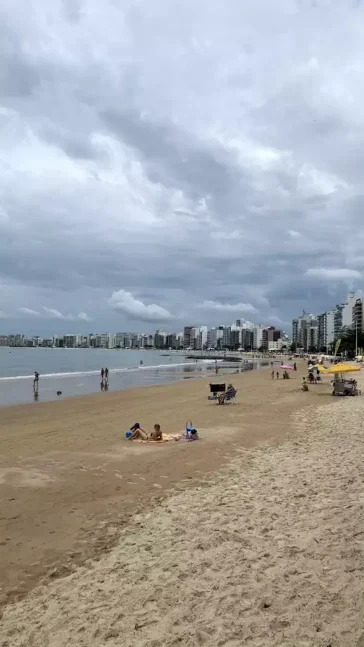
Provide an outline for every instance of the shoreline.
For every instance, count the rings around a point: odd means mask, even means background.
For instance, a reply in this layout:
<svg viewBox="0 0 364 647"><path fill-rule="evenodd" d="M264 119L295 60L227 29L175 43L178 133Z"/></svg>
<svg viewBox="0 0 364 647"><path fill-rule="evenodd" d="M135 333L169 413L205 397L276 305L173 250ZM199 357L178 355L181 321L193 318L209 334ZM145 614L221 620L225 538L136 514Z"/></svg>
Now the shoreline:
<svg viewBox="0 0 364 647"><path fill-rule="evenodd" d="M38 408L28 404L2 408L0 440L0 485L3 502L0 532L5 539L0 546L0 603L5 604L24 597L37 585L61 576L114 545L121 531L137 513L152 508L172 491L193 486L228 463L242 449L280 442L297 434L289 422L291 413L298 409L332 399L321 390L307 394L298 390L301 380L300 371L290 380L270 380L270 370L256 370L234 375L233 384L239 390L237 403L221 406L207 400L209 379L181 381L166 385L84 396L61 401L42 403ZM201 441L192 444L166 443L161 446L130 443L124 440L124 432L137 420L149 431L157 421L164 431L173 434L183 431L186 420L191 419L201 434Z"/></svg>
<svg viewBox="0 0 364 647"><path fill-rule="evenodd" d="M96 398L101 400L113 396L119 396L123 394L131 392L148 391L154 389L162 389L173 385L177 385L189 382L195 382L205 381L208 385L210 380L219 380L219 378L226 378L230 376L232 381L236 381L235 377L245 374L266 369L266 367L258 368L248 368L243 371L236 371L236 367L226 367L226 373L222 367L221 372L217 376L214 372L210 375L196 375L182 376L170 381L164 382L158 382L151 384L143 384L136 386L129 386L124 388L114 389L109 389L106 391L95 391L81 394L69 395L65 397L52 399L48 400L28 401L5 404L0 404L0 411L11 411L15 413L20 408L29 408L29 411L50 405L56 406L73 402L81 402L86 404L88 400ZM0 422L0 442L1 440L1 420Z"/></svg>
<svg viewBox="0 0 364 647"><path fill-rule="evenodd" d="M114 392L121 392L143 387L164 385L186 380L210 378L216 378L214 361L205 360L152 365L112 368L108 370L110 378L106 389L101 387L99 370L77 371L62 373L41 374L37 395L35 395L32 386L33 376L29 375L0 377L0 408L25 404L38 404L42 402L66 400L89 395L95 395L101 391ZM261 362L248 362L230 363L219 360L219 373L221 377L247 371L261 369ZM58 389L61 393L60 398L57 394Z"/></svg>

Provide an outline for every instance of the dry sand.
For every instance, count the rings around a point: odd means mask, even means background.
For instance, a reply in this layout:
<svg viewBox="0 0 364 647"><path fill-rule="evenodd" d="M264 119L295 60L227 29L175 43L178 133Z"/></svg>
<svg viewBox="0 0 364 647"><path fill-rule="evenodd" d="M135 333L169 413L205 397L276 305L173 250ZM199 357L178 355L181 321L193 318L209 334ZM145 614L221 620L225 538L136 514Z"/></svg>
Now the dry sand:
<svg viewBox="0 0 364 647"><path fill-rule="evenodd" d="M299 381L271 382L266 371L238 377L235 382L244 389L239 404L221 408L207 402L205 382L172 385L151 394L143 389L143 400L152 409L164 394L172 432L182 428L178 418L186 408L186 397L196 425L203 428L204 441L190 445L150 448L144 453L115 440L107 423L104 441L96 431L94 416L106 402L88 398L68 405L75 408L72 420L76 426L78 406L91 424L89 455L78 448L84 442L78 430L74 448L62 417L63 407L46 405L37 412L45 453L40 454L41 441L34 439L35 449L30 459L26 430L17 441L9 426L4 436L11 450L12 472L3 473L2 491L10 486L20 499L27 491L29 534L37 559L26 564L28 552L22 548L25 537L16 535L16 520L7 520L7 532L20 542L19 555L31 582L26 591L19 575L12 581L9 559L3 571L9 583L26 597L5 607L0 630L1 647L123 646L128 647L191 646L364 647L363 544L364 467L362 426L363 398L332 400L327 387L320 387L305 394L295 392ZM58 566L53 575L62 575L62 563L74 573L50 583L39 569L39 559L48 555L57 564L57 545L49 534L37 552L35 525L30 523L38 508L47 530L56 524L57 510L66 524L71 497L69 478L88 509L90 528L86 538L80 534L78 525L84 523L82 501L77 501L77 512L58 538ZM52 442L64 446L63 472L51 463L50 416L51 410L66 433ZM103 449L106 474L101 479L95 469L91 480L81 478L93 465L96 448ZM66 448L69 461L73 453L81 452L83 469L66 466ZM67 545L78 546L83 556L72 558L63 545L63 533ZM141 509L124 525L119 518L134 505ZM20 453L23 438L30 466L25 475ZM123 483L121 492L108 494L109 480ZM89 552L84 542L93 536L104 539ZM19 409L6 411L9 422L21 414ZM104 555L99 549L108 545L107 535L111 536L113 545ZM134 468L134 487L124 484ZM46 522L51 500L56 511ZM117 394L110 394L109 404L114 407ZM104 492L103 514L100 508L100 490ZM94 505L88 488L93 481ZM43 577L44 585L30 590ZM28 420L33 410L24 407ZM149 410L151 422L157 412ZM91 553L98 558L84 561Z"/></svg>

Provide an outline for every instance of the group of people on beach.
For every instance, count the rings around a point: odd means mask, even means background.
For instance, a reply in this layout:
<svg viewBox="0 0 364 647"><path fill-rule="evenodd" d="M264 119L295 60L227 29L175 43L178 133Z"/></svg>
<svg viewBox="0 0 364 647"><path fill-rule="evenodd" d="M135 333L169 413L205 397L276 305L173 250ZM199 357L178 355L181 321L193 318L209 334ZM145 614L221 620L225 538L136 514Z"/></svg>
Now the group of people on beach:
<svg viewBox="0 0 364 647"><path fill-rule="evenodd" d="M157 442L163 442L164 439L160 424L154 424L154 429L150 434L145 430L141 426L139 422L136 422L130 429L126 436L128 440L139 440ZM185 435L181 435L169 436L167 439L173 438L171 439L178 441L187 441L189 442L199 440L198 430L193 427L189 428L186 428L186 432Z"/></svg>
<svg viewBox="0 0 364 647"><path fill-rule="evenodd" d="M154 424L154 431L149 434L139 425L141 424L137 422L129 429L132 434L128 436L130 440L134 440L138 439L140 440L144 440L163 441L163 435L161 430L161 426L158 424Z"/></svg>
<svg viewBox="0 0 364 647"><path fill-rule="evenodd" d="M39 384L39 377L40 377L38 372L36 371L34 372L33 389L34 393L38 392Z"/></svg>
<svg viewBox="0 0 364 647"><path fill-rule="evenodd" d="M102 366L101 373L101 382L100 387L101 385L101 390L108 390L109 380L109 369L107 368L103 368Z"/></svg>

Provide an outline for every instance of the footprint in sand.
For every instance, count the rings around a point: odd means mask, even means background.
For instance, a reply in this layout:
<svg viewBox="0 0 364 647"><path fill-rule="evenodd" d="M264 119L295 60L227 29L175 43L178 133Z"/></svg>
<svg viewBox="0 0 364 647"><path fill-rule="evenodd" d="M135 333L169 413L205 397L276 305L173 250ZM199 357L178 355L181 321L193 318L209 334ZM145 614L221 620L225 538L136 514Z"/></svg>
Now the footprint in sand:
<svg viewBox="0 0 364 647"><path fill-rule="evenodd" d="M16 468L4 468L0 470L0 485L2 484L11 485L17 487L23 487L38 488L45 487L56 480L52 477L44 473Z"/></svg>

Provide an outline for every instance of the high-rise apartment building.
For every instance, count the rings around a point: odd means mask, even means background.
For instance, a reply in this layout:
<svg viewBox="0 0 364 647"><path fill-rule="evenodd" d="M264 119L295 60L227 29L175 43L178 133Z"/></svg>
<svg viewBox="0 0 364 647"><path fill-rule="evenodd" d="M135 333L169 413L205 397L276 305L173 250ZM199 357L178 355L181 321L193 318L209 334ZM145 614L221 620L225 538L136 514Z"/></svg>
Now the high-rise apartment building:
<svg viewBox="0 0 364 647"><path fill-rule="evenodd" d="M171 333L166 335L166 346L168 349L172 349L174 350L178 348L177 339L177 337L175 333Z"/></svg>
<svg viewBox="0 0 364 647"><path fill-rule="evenodd" d="M254 334L253 330L249 329L242 329L241 334L241 347L246 350L248 351L253 350L254 346Z"/></svg>
<svg viewBox="0 0 364 647"><path fill-rule="evenodd" d="M311 347L316 349L318 341L318 322L316 317L312 314L303 312L301 316L292 321L292 341L297 347L302 349L307 353Z"/></svg>
<svg viewBox="0 0 364 647"><path fill-rule="evenodd" d="M187 349L191 348L191 341L193 338L193 332L194 328L191 326L186 326L184 327L183 340L183 349Z"/></svg>
<svg viewBox="0 0 364 647"><path fill-rule="evenodd" d="M216 328L213 328L208 330L207 337L207 347L208 349L212 349L216 348L217 338L217 332Z"/></svg>
<svg viewBox="0 0 364 647"><path fill-rule="evenodd" d="M167 335L164 331L157 330L154 336L154 347L157 349L161 349L165 348Z"/></svg>
<svg viewBox="0 0 364 647"><path fill-rule="evenodd" d="M364 328L364 320L363 307L364 303L362 299L358 298L355 303L352 309L352 328L359 332L363 332Z"/></svg>
<svg viewBox="0 0 364 647"><path fill-rule="evenodd" d="M229 348L231 345L231 328L229 327L223 327L222 344L222 348Z"/></svg>
<svg viewBox="0 0 364 647"><path fill-rule="evenodd" d="M352 327L353 309L354 306L358 297L354 292L350 292L347 296L345 304L343 304L342 315L342 329L349 329Z"/></svg>
<svg viewBox="0 0 364 647"><path fill-rule="evenodd" d="M254 326L253 329L253 350L257 350L262 347L263 343L263 338L264 326L258 325L260 326Z"/></svg>

